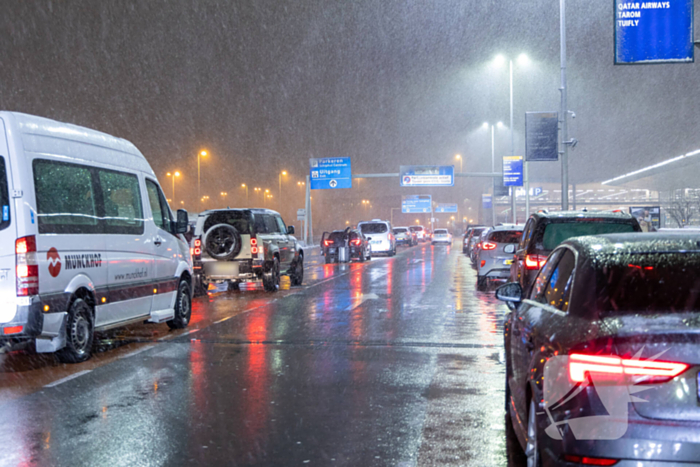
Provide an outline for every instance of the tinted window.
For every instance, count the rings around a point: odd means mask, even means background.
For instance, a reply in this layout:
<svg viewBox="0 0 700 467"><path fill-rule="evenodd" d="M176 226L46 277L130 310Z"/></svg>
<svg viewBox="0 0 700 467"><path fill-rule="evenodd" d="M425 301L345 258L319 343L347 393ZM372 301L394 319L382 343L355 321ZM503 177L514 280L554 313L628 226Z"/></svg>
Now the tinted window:
<svg viewBox="0 0 700 467"><path fill-rule="evenodd" d="M203 228L204 233L205 232L214 225L222 224L229 224L236 228L239 233L249 235L251 232L250 228L251 224L250 220L251 216L249 212L243 211L225 211L221 212L215 212L210 214L205 221Z"/></svg>
<svg viewBox="0 0 700 467"><path fill-rule="evenodd" d="M264 216L261 214L255 214L254 217L254 229L256 234L260 234L269 233L267 226L264 220Z"/></svg>
<svg viewBox="0 0 700 467"><path fill-rule="evenodd" d="M345 236L345 232L343 231L334 231L329 234L328 238L334 242L335 243L342 243L344 240Z"/></svg>
<svg viewBox="0 0 700 467"><path fill-rule="evenodd" d="M33 164L39 233L101 233L101 227L98 216L93 177L89 167L44 160L35 160Z"/></svg>
<svg viewBox="0 0 700 467"><path fill-rule="evenodd" d="M384 233L388 231L386 224L382 223L368 223L360 225L360 229L363 234L379 234Z"/></svg>
<svg viewBox="0 0 700 467"><path fill-rule="evenodd" d="M490 234L488 238L490 240L497 243L518 243L521 237L522 233L521 231L495 231Z"/></svg>
<svg viewBox="0 0 700 467"><path fill-rule="evenodd" d="M98 174L104 207L105 226L104 233L125 234L142 234L144 230L143 225L143 216L141 198L138 179L136 175L99 169Z"/></svg>
<svg viewBox="0 0 700 467"><path fill-rule="evenodd" d="M10 224L10 211L9 198L8 183L6 171L5 161L4 157L0 157L0 206L2 210L2 216L0 220L0 230L7 228Z"/></svg>
<svg viewBox="0 0 700 467"><path fill-rule="evenodd" d="M473 238L478 238L485 229L486 228L474 228L472 231L470 239Z"/></svg>
<svg viewBox="0 0 700 467"><path fill-rule="evenodd" d="M534 219L530 219L526 224L523 233L519 247L520 250L526 248L529 242L532 237L534 230L535 223Z"/></svg>
<svg viewBox="0 0 700 467"><path fill-rule="evenodd" d="M573 273L575 265L575 256L573 252L567 249L561 256L556 268L551 275L547 283L542 302L555 307L563 311L568 311L569 299L573 282Z"/></svg>
<svg viewBox="0 0 700 467"><path fill-rule="evenodd" d="M550 255L546 263L540 271L532 287L530 294L530 299L543 301L543 293L547 285L558 258L561 253L561 250L557 250Z"/></svg>
<svg viewBox="0 0 700 467"><path fill-rule="evenodd" d="M436 234L440 235L444 235L448 233L446 229L437 229L433 232Z"/></svg>
<svg viewBox="0 0 700 467"><path fill-rule="evenodd" d="M696 253L679 254L671 258L669 254L627 255L622 265L617 260L607 261L604 257L600 263L612 263L597 270L597 308L604 314L657 314L692 311L700 311L700 276L697 272L700 268L700 256Z"/></svg>
<svg viewBox="0 0 700 467"><path fill-rule="evenodd" d="M566 240L573 237L591 235L598 235L616 233L624 233L635 232L633 224L602 222L592 220L588 222L551 223L546 225L541 246L546 250L551 250L557 247L561 243Z"/></svg>
<svg viewBox="0 0 700 467"><path fill-rule="evenodd" d="M423 227L421 226L412 226L408 228L413 232L423 231Z"/></svg>

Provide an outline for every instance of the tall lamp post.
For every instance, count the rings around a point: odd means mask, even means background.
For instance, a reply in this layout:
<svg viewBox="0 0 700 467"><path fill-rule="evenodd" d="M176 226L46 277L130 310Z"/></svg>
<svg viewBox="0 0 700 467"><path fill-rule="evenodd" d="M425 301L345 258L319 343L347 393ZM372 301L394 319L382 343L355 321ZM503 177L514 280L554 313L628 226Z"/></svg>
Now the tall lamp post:
<svg viewBox="0 0 700 467"><path fill-rule="evenodd" d="M491 128L491 159L492 165L491 172L495 174L495 129L496 127L500 128L503 127L503 123L499 121L496 125L490 124L484 121L483 128L487 129ZM495 179L492 179L492 225L496 225L496 210L495 187Z"/></svg>
<svg viewBox="0 0 700 467"><path fill-rule="evenodd" d="M279 184L279 196L281 200L282 198L282 178L283 176L287 176L287 172L288 171L284 170L279 174L278 178Z"/></svg>
<svg viewBox="0 0 700 467"><path fill-rule="evenodd" d="M201 198L201 176L200 161L201 157L205 157L208 155L207 151L203 150L197 154L197 158L198 180L198 197Z"/></svg>
<svg viewBox="0 0 700 467"><path fill-rule="evenodd" d="M254 190L256 192L261 192L262 194L262 189L258 187L255 187Z"/></svg>
<svg viewBox="0 0 700 467"><path fill-rule="evenodd" d="M241 183L241 188L244 188L246 193L246 205L247 205L249 200L248 193L248 188L247 184L243 183L242 185Z"/></svg>
<svg viewBox="0 0 700 467"><path fill-rule="evenodd" d="M175 171L172 175L169 171L166 175L172 178L172 196L173 204L175 201L175 178L180 176L181 175L179 171Z"/></svg>
<svg viewBox="0 0 700 467"><path fill-rule="evenodd" d="M459 160L460 166L460 173L463 172L463 164L462 166L463 161L462 156L460 154L456 154L455 159L458 160Z"/></svg>

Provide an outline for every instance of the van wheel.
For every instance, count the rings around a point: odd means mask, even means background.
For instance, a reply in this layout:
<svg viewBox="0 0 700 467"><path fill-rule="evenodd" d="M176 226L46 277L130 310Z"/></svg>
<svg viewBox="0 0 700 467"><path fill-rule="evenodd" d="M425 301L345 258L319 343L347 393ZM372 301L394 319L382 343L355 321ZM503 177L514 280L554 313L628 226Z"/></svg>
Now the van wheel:
<svg viewBox="0 0 700 467"><path fill-rule="evenodd" d="M304 274L303 260L303 256L299 256L297 261L295 262L294 267L292 273L290 277L291 281L291 285L298 286L302 285Z"/></svg>
<svg viewBox="0 0 700 467"><path fill-rule="evenodd" d="M67 314L66 333L66 344L64 348L57 352L57 358L64 363L79 363L90 359L93 341L93 317L91 308L83 299L77 298L72 304Z"/></svg>
<svg viewBox="0 0 700 467"><path fill-rule="evenodd" d="M280 280L279 265L279 260L275 257L268 271L263 272L263 284L264 290L270 292L274 292L278 290Z"/></svg>
<svg viewBox="0 0 700 467"><path fill-rule="evenodd" d="M179 286L176 301L175 303L174 316L172 320L166 321L170 329L181 329L187 327L190 321L191 315L191 301L190 286L185 280L181 280Z"/></svg>

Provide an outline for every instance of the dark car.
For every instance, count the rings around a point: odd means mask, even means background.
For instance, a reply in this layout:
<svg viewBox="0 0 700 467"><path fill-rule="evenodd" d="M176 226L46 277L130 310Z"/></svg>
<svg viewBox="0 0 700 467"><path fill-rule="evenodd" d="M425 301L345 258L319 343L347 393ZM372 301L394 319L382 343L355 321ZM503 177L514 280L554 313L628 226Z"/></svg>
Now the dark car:
<svg viewBox="0 0 700 467"><path fill-rule="evenodd" d="M348 260L357 259L360 261L370 260L371 256L370 237L365 237L360 230L348 227L344 230L338 230L330 232L324 232L321 241L322 254L324 255L326 265L327 264L339 262L339 248L348 248Z"/></svg>
<svg viewBox="0 0 700 467"><path fill-rule="evenodd" d="M473 230L477 228L482 228L483 226L482 226L477 225L468 227L463 236L463 240L462 243L463 247L463 251L464 255L469 253L469 243Z"/></svg>
<svg viewBox="0 0 700 467"><path fill-rule="evenodd" d="M506 409L515 435L528 456L528 465L556 466L591 465L641 466L697 465L700 458L700 408L698 388L700 363L700 261L699 236L684 234L634 233L575 238L564 242L551 253L529 293L524 293L519 283L504 284L496 292L496 297L507 302L512 310L505 319Z"/></svg>
<svg viewBox="0 0 700 467"><path fill-rule="evenodd" d="M528 291L550 252L563 241L569 238L587 235L597 235L617 233L642 232L636 219L628 213L608 211L572 211L552 212L542 211L531 215L525 226L511 266L510 281L519 282L524 291Z"/></svg>

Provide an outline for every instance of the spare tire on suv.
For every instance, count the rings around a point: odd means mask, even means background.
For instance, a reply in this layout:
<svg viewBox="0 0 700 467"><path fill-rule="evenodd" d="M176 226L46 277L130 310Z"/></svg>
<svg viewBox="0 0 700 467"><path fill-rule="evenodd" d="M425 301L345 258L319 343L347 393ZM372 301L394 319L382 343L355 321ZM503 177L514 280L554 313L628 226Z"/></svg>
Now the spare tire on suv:
<svg viewBox="0 0 700 467"><path fill-rule="evenodd" d="M202 245L211 258L218 260L226 260L234 258L240 252L242 244L240 235L236 228L229 224L223 223L213 226L205 232Z"/></svg>

